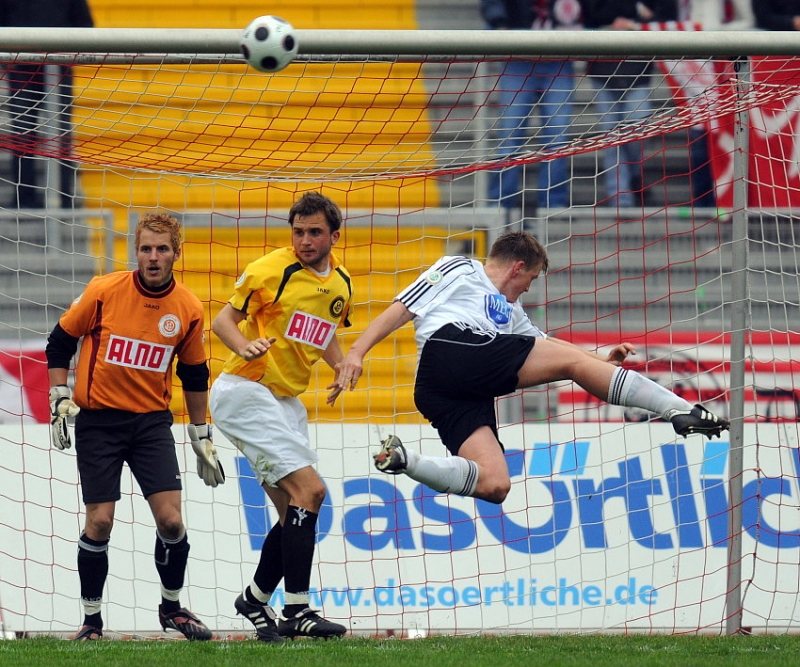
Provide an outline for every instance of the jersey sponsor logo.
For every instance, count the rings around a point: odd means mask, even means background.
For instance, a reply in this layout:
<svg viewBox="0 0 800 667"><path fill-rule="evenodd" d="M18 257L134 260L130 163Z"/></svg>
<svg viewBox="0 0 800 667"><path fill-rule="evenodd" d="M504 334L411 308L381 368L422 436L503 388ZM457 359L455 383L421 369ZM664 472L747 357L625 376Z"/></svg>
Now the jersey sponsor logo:
<svg viewBox="0 0 800 667"><path fill-rule="evenodd" d="M323 319L301 311L296 311L291 316L286 330L285 337L292 340L307 344L320 349L326 349L331 339L335 332L336 326L335 324Z"/></svg>
<svg viewBox="0 0 800 667"><path fill-rule="evenodd" d="M329 311L332 317L336 319L340 318L344 309L345 304L345 300L343 296L339 296L334 299L330 305Z"/></svg>
<svg viewBox="0 0 800 667"><path fill-rule="evenodd" d="M181 331L181 324L179 318L174 315L169 314L164 316L159 320L158 327L160 333L166 337L174 337Z"/></svg>
<svg viewBox="0 0 800 667"><path fill-rule="evenodd" d="M485 295L485 309L487 317L497 325L504 325L509 323L511 319L512 307L506 300L502 294Z"/></svg>
<svg viewBox="0 0 800 667"><path fill-rule="evenodd" d="M160 372L166 372L171 360L174 347L166 345L112 335L109 340L105 361L111 364L137 369Z"/></svg>
<svg viewBox="0 0 800 667"><path fill-rule="evenodd" d="M235 282L234 284L236 288L237 287L241 286L244 282L246 280L247 274L246 272L243 272Z"/></svg>

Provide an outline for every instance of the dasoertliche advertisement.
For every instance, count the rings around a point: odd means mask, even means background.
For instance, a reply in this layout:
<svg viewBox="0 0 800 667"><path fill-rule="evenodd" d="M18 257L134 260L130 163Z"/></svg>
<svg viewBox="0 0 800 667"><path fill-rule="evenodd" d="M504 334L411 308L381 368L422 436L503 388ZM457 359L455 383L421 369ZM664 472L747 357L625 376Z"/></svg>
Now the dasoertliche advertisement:
<svg viewBox="0 0 800 667"><path fill-rule="evenodd" d="M445 456L445 450L430 427L335 424L311 425L311 438L319 454L318 469L329 489L320 516L310 605L356 632L378 632L417 627L433 632L468 630L532 632L604 629L709 629L724 623L727 585L730 445L726 439L677 438L669 424L655 421L648 423L551 423L501 427L513 490L503 506L435 492L402 475L390 476L375 471L370 461L382 437L395 432L407 445L428 455ZM5 452L0 470L0 599L5 625L18 632L70 632L82 621L76 565L76 542L83 520L74 454L51 449L47 425L0 427ZM194 473L194 457L181 424L173 427L184 474L184 516L192 549L182 602L218 631L250 632L233 610L233 600L252 577L265 534L277 519L243 457L217 430L215 441L227 476L227 483L212 490ZM746 625L796 623L797 556L800 545L800 462L796 424L745 424L741 542L748 585L743 599ZM156 611L160 593L152 552L156 532L148 508L126 468L109 553L110 570L103 611L107 629L147 633L160 631ZM280 611L285 591L279 587L271 602Z"/></svg>

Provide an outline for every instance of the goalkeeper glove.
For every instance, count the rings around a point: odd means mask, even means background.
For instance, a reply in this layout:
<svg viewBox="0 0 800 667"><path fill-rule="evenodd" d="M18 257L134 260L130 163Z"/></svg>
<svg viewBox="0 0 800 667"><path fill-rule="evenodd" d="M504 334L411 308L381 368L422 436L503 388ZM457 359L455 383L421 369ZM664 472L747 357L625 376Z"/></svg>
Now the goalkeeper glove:
<svg viewBox="0 0 800 667"><path fill-rule="evenodd" d="M212 425L207 424L188 424L187 429L192 446L197 456L197 473L207 486L215 487L225 482L225 475L212 441Z"/></svg>
<svg viewBox="0 0 800 667"><path fill-rule="evenodd" d="M49 392L49 396L51 420L51 435L53 444L57 449L62 450L70 448L72 443L68 429L67 417L77 415L80 409L73 401L71 391L67 385L58 385L50 388Z"/></svg>

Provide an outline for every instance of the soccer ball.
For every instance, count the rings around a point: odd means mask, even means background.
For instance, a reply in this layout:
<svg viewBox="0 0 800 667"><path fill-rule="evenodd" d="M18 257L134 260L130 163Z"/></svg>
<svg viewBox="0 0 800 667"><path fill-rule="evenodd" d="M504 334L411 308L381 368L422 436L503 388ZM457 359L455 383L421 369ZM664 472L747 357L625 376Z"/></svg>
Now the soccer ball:
<svg viewBox="0 0 800 667"><path fill-rule="evenodd" d="M276 72L281 70L291 63L298 51L298 43L292 26L286 21L278 17L268 15L255 18L244 30L239 41L240 51L249 65L263 72Z"/></svg>

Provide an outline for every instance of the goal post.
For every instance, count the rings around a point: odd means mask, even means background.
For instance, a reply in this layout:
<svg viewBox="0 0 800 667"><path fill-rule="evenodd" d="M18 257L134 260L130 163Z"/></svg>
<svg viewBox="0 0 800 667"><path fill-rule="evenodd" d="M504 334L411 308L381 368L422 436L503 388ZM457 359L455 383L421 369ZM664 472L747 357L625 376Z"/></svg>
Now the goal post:
<svg viewBox="0 0 800 667"><path fill-rule="evenodd" d="M800 94L800 41L778 32L703 32L675 24L628 32L370 31L298 30L299 56L288 68L269 76L249 68L239 54L237 30L83 29L0 29L2 60L42 71L47 88L36 115L28 113L9 73L0 73L0 396L0 612L5 632L67 634L81 623L75 549L83 517L73 452L50 448L44 342L61 313L94 275L132 267L131 230L143 212L162 209L182 219L185 239L177 274L203 301L213 378L227 355L209 327L247 262L289 242L288 209L299 193L318 188L339 203L346 217L337 251L353 277L356 299L353 327L340 334L345 350L403 287L444 254L484 257L499 232L529 229L547 245L551 271L523 298L533 321L552 334L601 352L626 339L638 346L630 366L686 397L733 418L724 440L677 439L670 424L599 402L569 382L499 398L500 433L512 478L512 492L503 506L435 493L403 477L387 478L372 468L370 455L390 432L426 454L445 455L435 431L419 415L412 400L416 355L412 328L403 328L372 351L359 389L326 406L331 369L318 364L305 402L328 493L320 518L311 604L358 634L598 631L696 633L783 632L799 620L800 403L794 350L800 342L800 290L795 237L800 181L795 156ZM248 635L232 603L252 575L263 538L275 516L243 458L219 435L217 444L229 481L212 491L197 478L187 441L182 393L176 386L173 408L192 553L182 600L222 637ZM154 527L146 504L126 470L116 516L103 614L111 633L157 636L158 582L150 551ZM546 63L569 62L568 129L554 142L536 108L519 114L508 100L507 63ZM602 83L586 64L624 59L648 66L648 111L613 121L600 114ZM566 164L567 205L542 206L542 173ZM638 178L630 205L615 204L608 176L623 164ZM39 206L21 208L10 200L20 189L24 163L35 172ZM714 204L695 199L703 166ZM690 162L691 150L700 139L708 144L703 165ZM513 182L505 195L491 192L490 181ZM59 86L71 76L71 94Z"/></svg>

